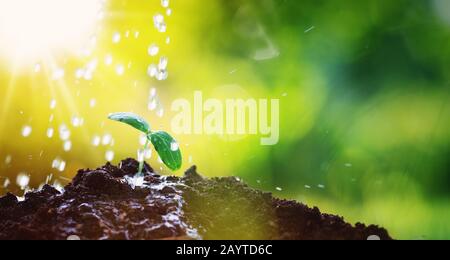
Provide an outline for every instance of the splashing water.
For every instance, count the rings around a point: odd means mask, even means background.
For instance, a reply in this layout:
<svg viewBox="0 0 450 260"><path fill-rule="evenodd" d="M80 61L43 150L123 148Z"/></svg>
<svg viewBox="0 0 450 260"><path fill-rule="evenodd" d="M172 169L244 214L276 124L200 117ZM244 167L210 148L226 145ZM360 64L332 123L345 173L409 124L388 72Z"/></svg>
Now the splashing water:
<svg viewBox="0 0 450 260"><path fill-rule="evenodd" d="M16 180L16 184L23 190L28 186L30 181L30 177L27 173L23 172L18 174Z"/></svg>
<svg viewBox="0 0 450 260"><path fill-rule="evenodd" d="M58 171L62 172L64 171L66 166L66 162L62 160L59 158L55 158L52 163L52 167L53 169L57 169Z"/></svg>

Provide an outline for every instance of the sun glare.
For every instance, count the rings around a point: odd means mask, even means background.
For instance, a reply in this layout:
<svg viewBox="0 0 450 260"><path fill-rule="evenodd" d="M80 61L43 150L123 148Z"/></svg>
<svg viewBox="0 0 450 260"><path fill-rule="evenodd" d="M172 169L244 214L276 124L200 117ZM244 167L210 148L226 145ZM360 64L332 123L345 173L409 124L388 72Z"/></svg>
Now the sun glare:
<svg viewBox="0 0 450 260"><path fill-rule="evenodd" d="M83 49L89 41L90 37L94 34L104 0L0 0L0 55L16 62L32 62L62 52L76 53Z"/></svg>

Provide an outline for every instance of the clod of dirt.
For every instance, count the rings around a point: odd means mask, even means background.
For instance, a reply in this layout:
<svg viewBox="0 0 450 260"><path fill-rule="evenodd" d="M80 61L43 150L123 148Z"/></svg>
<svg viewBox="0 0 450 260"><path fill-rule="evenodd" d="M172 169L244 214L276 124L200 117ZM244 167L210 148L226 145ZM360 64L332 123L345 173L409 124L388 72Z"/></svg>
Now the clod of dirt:
<svg viewBox="0 0 450 260"><path fill-rule="evenodd" d="M267 239L357 239L362 240L375 236L381 239L391 239L386 230L372 225L368 227L359 223L353 226L345 222L341 217L323 214L316 208L311 209L300 203L273 198L271 194L252 189L238 179L234 177L207 179L198 174L195 167L188 170L183 178L157 175L150 166L145 165L144 185L133 189L129 181L138 170L138 162L132 159L128 159L121 162L118 167L108 164L96 170L80 170L70 184L66 186L62 194L48 184L38 191L27 193L24 201L19 202L14 195L8 194L0 199L0 239L42 239L61 240L77 238L84 239Z"/></svg>

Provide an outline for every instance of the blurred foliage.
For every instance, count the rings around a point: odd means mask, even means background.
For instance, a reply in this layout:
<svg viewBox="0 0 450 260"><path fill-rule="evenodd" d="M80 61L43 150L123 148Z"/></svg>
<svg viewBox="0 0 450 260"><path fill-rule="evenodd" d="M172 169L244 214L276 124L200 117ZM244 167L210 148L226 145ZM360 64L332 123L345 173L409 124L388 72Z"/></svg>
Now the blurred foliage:
<svg viewBox="0 0 450 260"><path fill-rule="evenodd" d="M277 195L318 206L324 211L342 215L352 222L362 221L386 226L395 238L409 239L426 238L450 238L450 133L449 80L450 56L450 4L445 0L424 1L354 0L231 0L195 1L171 0L173 15L167 18L171 45L164 45L165 38L155 32L152 23L153 13L162 12L158 1L110 0L95 55L102 59L108 52L114 56L114 64L132 62L132 67L122 76L117 76L111 67L99 66L92 81L76 81L71 73L66 76L64 83L48 81L48 75L14 71L9 61L0 62L0 115L2 119L0 139L0 159L12 154L11 164L1 164L1 175L15 181L15 176L22 171L31 174L31 186L37 187L49 173L62 176L62 184L80 168L98 166L104 162L106 149L114 149L116 162L125 157L135 157L139 144L135 133L122 131L120 127L105 121L107 114L116 111L132 111L145 115L154 126L168 130L171 117L170 102L178 97L192 99L193 90L202 90L207 97L281 98L281 135L279 144L272 147L261 147L257 138L251 136L233 141L213 136L179 136L187 169L190 155L203 174L210 176L238 175L256 187L273 191ZM146 55L147 47L154 42L162 46L161 50L169 59L169 80L157 83L145 74L152 58ZM84 116L85 126L72 130L73 149L68 153L62 151L61 140L44 138L49 125L69 124L73 114ZM162 119L146 110L148 90L155 86L167 110ZM93 134L111 133L114 137L114 147L94 147L90 144ZM118 44L111 43L112 33L138 30L141 36L137 40L125 39ZM65 62L66 71L72 71L89 60L55 58L56 63ZM58 155L69 163L62 175L51 169L51 162ZM21 138L20 131L25 123L34 126L30 138ZM58 101L54 122L49 123L51 97ZM16 186L12 185L0 192L14 191L20 194ZM98 102L94 109L88 106L93 97ZM154 165L160 165L154 157L149 161ZM260 59L261 52L269 58Z"/></svg>

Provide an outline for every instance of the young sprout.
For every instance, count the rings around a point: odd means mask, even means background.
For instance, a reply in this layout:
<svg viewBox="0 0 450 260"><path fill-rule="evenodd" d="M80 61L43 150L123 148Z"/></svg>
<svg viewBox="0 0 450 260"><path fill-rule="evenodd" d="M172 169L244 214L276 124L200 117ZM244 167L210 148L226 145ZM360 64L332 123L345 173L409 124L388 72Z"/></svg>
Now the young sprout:
<svg viewBox="0 0 450 260"><path fill-rule="evenodd" d="M123 112L121 113L113 113L108 116L109 119L127 124L133 127L142 132L146 135L146 142L143 148L145 152L148 148L150 141L159 155L164 164L170 169L174 171L179 170L182 164L182 159L181 152L177 143L173 137L166 132L162 131L158 131L152 132L149 123L141 117L132 113L127 113ZM144 164L144 160L141 160L139 166L137 175L142 175L143 168Z"/></svg>

